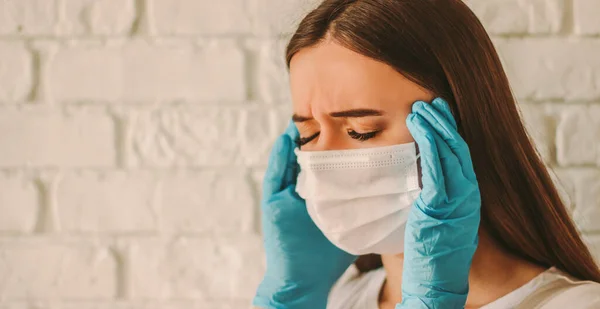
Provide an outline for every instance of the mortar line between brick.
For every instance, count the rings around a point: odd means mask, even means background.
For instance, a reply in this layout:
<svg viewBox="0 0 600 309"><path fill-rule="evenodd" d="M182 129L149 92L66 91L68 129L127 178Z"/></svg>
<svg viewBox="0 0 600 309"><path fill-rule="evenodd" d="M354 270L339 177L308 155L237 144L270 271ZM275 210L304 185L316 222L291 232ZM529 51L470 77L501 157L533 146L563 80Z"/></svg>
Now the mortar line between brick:
<svg viewBox="0 0 600 309"><path fill-rule="evenodd" d="M56 215L56 203L53 196L53 192L58 180L55 174L51 176L46 176L45 179L37 178L33 181L38 190L39 197L38 200L38 211L35 225L32 232L36 235L50 234L56 231L58 226Z"/></svg>
<svg viewBox="0 0 600 309"><path fill-rule="evenodd" d="M130 280L129 271L130 267L129 258L129 248L127 247L125 248L112 248L112 252L115 259L116 264L115 273L115 300L127 300L130 296Z"/></svg>
<svg viewBox="0 0 600 309"><path fill-rule="evenodd" d="M35 102L38 98L39 89L40 85L41 73L41 57L39 51L35 49L31 46L31 41L27 41L25 45L27 49L31 55L31 87L25 99L29 103Z"/></svg>
<svg viewBox="0 0 600 309"><path fill-rule="evenodd" d="M147 4L146 0L135 0L134 3L135 17L133 21L129 32L129 36L133 37L142 36L142 28L144 27L143 23L145 22L146 18L146 8Z"/></svg>
<svg viewBox="0 0 600 309"><path fill-rule="evenodd" d="M564 3L565 6L563 10L562 29L561 28L558 34L559 34L567 36L568 35L575 35L575 26L574 5L573 0L565 0Z"/></svg>

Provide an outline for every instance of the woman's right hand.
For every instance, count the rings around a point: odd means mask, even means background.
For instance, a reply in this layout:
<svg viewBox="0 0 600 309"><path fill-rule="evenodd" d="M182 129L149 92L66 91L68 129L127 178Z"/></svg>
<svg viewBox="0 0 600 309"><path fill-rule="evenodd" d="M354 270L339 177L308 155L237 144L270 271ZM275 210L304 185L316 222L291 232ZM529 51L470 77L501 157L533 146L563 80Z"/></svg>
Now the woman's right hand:
<svg viewBox="0 0 600 309"><path fill-rule="evenodd" d="M304 201L295 191L298 168L294 151L295 141L299 134L294 124L290 123L284 134L277 139L270 156L269 163L263 182L263 197L261 205L262 231L267 263L266 272L253 301L254 306L262 308L284 309L307 308L322 309L326 307L328 294L332 286L346 269L353 263L356 257L345 252L333 245L322 233L310 218Z"/></svg>

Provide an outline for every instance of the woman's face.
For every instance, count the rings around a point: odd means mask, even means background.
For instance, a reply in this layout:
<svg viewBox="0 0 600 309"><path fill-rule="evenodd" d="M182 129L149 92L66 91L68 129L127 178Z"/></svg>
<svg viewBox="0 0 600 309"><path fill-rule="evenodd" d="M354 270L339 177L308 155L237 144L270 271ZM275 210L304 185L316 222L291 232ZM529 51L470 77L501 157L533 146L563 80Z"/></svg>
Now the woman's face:
<svg viewBox="0 0 600 309"><path fill-rule="evenodd" d="M303 49L294 55L290 64L290 79L293 102L294 120L300 134L302 150L313 151L366 148L413 142L405 121L414 102L420 100L430 102L434 96L418 85L410 81L386 64L377 61L352 51L333 42L327 42L314 47Z"/></svg>

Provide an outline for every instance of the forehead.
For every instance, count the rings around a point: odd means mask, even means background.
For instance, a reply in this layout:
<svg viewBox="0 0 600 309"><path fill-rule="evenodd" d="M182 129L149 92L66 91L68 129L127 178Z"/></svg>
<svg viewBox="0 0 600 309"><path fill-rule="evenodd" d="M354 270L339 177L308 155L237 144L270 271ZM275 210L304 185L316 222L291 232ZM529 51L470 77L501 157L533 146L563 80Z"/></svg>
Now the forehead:
<svg viewBox="0 0 600 309"><path fill-rule="evenodd" d="M307 112L316 107L328 112L344 109L369 107L384 109L415 97L422 97L426 91L408 79L388 65L357 53L333 42L328 42L312 47L303 49L294 55L290 63L290 84L295 110L299 112Z"/></svg>

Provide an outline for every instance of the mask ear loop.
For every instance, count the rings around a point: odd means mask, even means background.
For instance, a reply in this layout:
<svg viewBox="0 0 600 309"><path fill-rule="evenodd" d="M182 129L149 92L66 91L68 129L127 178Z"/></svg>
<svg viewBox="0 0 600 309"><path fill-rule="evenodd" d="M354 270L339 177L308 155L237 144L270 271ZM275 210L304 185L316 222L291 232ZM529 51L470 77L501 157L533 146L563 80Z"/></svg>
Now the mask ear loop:
<svg viewBox="0 0 600 309"><path fill-rule="evenodd" d="M421 190L423 188L422 179L421 167L420 160L421 155L422 154L418 153L415 158L415 163L417 167L417 175L418 185Z"/></svg>
<svg viewBox="0 0 600 309"><path fill-rule="evenodd" d="M415 161L418 161L420 159L421 155L419 149L418 144L415 143L415 148L416 154Z"/></svg>

